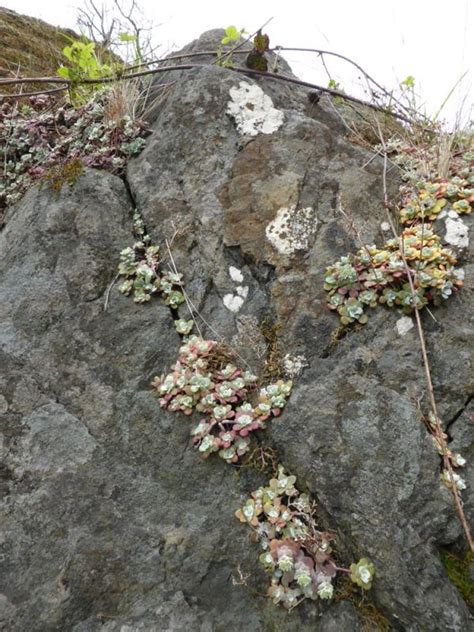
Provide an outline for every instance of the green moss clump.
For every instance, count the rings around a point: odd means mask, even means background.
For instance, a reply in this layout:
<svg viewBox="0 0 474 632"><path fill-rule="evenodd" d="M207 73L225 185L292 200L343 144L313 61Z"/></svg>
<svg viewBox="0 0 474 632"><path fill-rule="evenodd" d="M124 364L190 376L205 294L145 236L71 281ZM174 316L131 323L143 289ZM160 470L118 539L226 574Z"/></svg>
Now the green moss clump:
<svg viewBox="0 0 474 632"><path fill-rule="evenodd" d="M450 580L456 587L460 593L470 610L474 612L474 583L470 577L470 567L474 559L473 554L468 552L465 556L460 556L450 551L442 550L440 554L441 560L444 566Z"/></svg>
<svg viewBox="0 0 474 632"><path fill-rule="evenodd" d="M73 186L84 171L84 166L80 159L75 158L53 166L47 171L43 177L53 191L58 195L62 187L65 184Z"/></svg>

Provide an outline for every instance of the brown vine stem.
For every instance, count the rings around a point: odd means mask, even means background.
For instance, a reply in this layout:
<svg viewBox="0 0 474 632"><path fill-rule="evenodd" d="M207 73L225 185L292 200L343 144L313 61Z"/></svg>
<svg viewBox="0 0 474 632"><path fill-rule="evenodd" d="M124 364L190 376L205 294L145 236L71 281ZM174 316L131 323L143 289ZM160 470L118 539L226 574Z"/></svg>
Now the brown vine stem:
<svg viewBox="0 0 474 632"><path fill-rule="evenodd" d="M269 72L258 71L246 68L234 67L228 71L256 77L263 77L292 84L310 88L369 108L373 110L385 113L392 117L410 124L418 124L409 118L399 113L394 112L386 108L333 89L285 75ZM112 83L119 80L127 80L160 73L187 70L197 69L211 66L208 64L180 64L182 65L171 66L153 69L116 77L107 77L99 79L85 79L74 83L77 85L100 84ZM0 79L0 86L29 83L38 83L63 84L66 90L71 85L70 81L54 77L27 77L29 78L9 79ZM7 95L5 94L0 94L0 98L10 97L11 98L23 96L20 94Z"/></svg>
<svg viewBox="0 0 474 632"><path fill-rule="evenodd" d="M388 156L384 138L378 121L376 121L380 140L384 151L383 185L384 205L390 226L395 238L399 240L400 246L400 253L408 280L411 292L418 336L421 348L424 370L431 410L434 418L435 424L436 437L442 450L443 466L448 473L451 485L450 488L454 497L457 511L460 520L471 552L474 552L474 545L469 526L466 519L459 492L454 479L453 470L449 456L447 444L444 438L440 419L438 413L427 350L426 341L419 311L416 301L417 297L412 272L405 257L403 239L399 237L395 228L390 212L390 207L388 199L387 184L387 180L386 176L387 172Z"/></svg>
<svg viewBox="0 0 474 632"><path fill-rule="evenodd" d="M324 59L325 55L336 57L352 65L363 74L368 82L373 84L391 100L404 110L406 114L411 115L414 113L397 99L372 77L358 64L351 59L341 54L326 50L309 48L293 47L285 47L279 46L272 50L301 52L309 52L318 54L323 62L323 66L325 66Z"/></svg>

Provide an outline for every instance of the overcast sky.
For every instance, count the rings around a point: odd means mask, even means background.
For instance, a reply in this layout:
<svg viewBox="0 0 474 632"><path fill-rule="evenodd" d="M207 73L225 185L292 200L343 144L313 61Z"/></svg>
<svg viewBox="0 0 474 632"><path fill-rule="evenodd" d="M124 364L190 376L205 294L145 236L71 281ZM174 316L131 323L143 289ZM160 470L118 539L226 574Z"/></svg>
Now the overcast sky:
<svg viewBox="0 0 474 632"><path fill-rule="evenodd" d="M474 49L474 2L469 0L335 0L324 2L297 2L241 0L237 3L202 0L198 1L160 2L154 0L137 0L148 18L156 24L155 39L161 43L163 52L181 47L208 29L234 25L252 32L269 19L274 18L266 28L273 45L326 49L346 55L356 61L376 79L391 90L410 74L415 78L417 92L431 114L435 113L456 82L467 72L457 93L441 116L453 120L460 103L464 100L464 122L472 106ZM76 28L76 7L82 3L78 0L0 0L1 5L21 13L41 18L54 25ZM309 81L327 85L327 77L315 55L290 53L285 55L296 74ZM329 61L329 68L347 92L360 93L357 76L350 69Z"/></svg>

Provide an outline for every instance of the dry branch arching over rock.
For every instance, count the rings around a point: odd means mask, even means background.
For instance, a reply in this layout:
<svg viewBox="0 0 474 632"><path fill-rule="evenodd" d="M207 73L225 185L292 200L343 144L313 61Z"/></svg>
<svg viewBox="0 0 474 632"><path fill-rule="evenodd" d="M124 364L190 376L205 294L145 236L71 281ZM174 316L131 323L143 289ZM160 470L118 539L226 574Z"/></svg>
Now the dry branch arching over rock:
<svg viewBox="0 0 474 632"><path fill-rule="evenodd" d="M133 211L139 208L154 243L169 241L177 270L183 274L187 293L204 320L199 322L205 337L216 339L209 325L256 371L264 370L268 352L278 350L299 369L287 407L266 432L283 465L316 500L326 526L336 532L338 549L345 561L367 556L377 567L370 598L395 630L468 630L469 611L445 573L436 549L460 541L461 533L450 494L439 482L439 459L418 416L417 398L425 389L414 328L399 334L397 310L376 310L362 330L330 340L338 319L326 308L323 275L328 265L357 246L347 219L338 212L340 199L350 211L366 244L374 242L383 233L383 160L347 139L347 129L324 98L312 105L306 87L254 77L244 80L259 87L283 115L283 123L273 133L242 136L228 110L231 92L243 78L231 70L210 66L170 72L175 83L150 112L151 133L141 154L130 161L124 178L88 168L72 187L63 187L58 194L34 187L9 210L0 238L0 326L2 462L2 550L9 561L1 570L0 622L13 632L55 630L118 632L128 626L133 629L297 631L363 630L363 614L351 601L303 603L288 616L263 597L255 548L233 513L267 478L244 467L239 476L222 460L200 460L190 446L188 424L160 407L149 385L154 375L167 374L181 343L167 306L159 300L136 304L112 286L121 250L133 243ZM472 275L466 274L465 287L448 303L422 316L441 415L458 450L468 458L466 477L472 485L472 439L468 422L471 393ZM277 250L266 233L282 209L310 209L316 224L291 252ZM221 34L213 31L188 46L185 51L214 50ZM248 288L238 311L228 309L223 298L238 295L237 287ZM388 172L388 194L394 198L400 184L395 172ZM465 514L472 519L473 495L465 497ZM190 319L186 303L176 309L179 319ZM268 322L274 323L274 339L268 334Z"/></svg>

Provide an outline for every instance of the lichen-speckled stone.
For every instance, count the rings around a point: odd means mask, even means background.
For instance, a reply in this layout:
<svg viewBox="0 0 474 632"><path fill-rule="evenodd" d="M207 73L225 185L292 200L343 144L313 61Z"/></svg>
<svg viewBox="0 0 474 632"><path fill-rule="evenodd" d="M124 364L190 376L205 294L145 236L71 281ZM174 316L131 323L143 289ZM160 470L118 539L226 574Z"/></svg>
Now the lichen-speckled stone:
<svg viewBox="0 0 474 632"><path fill-rule="evenodd" d="M201 460L189 442L189 420L161 411L148 383L175 360L180 342L167 309L158 299L139 306L112 288L106 312L103 305L116 271L120 250L134 242L131 233L133 204L138 206L155 241L173 238L173 257L190 297L204 318L203 331L209 337L223 336L256 371L264 365L266 342L258 324L267 319L276 322L281 351L289 367L298 366L293 394L284 413L265 434L284 464L317 499L324 525L337 532L339 556L344 564L366 555L378 570L371 595L393 629L414 632L469 630L468 611L440 564L436 547L460 541L460 530L449 493L439 483L440 461L417 414L416 401L427 402L415 328L396 328L402 313L382 308L371 310L368 324L332 344L331 333L338 325L337 317L326 309L322 285L325 266L358 246L351 223L368 242L383 240L382 161L346 139L344 126L324 99L311 106L305 89L262 78L244 77L247 84L259 86L283 115L281 125L272 132L243 137L228 109L232 91L244 78L228 68L209 67L173 74L176 83L150 109L153 132L143 153L130 163L127 176L134 203L120 179L91 169L57 197L46 189L30 191L9 214L0 241L0 428L3 436L0 445L0 629L10 632L150 632L154 631L357 632L363 624L353 603L305 603L289 615L263 597L267 579L258 562L258 548L248 540L248 531L232 515L244 497L264 480L246 470L240 477L220 459ZM471 419L464 409L472 393L472 267L466 264L466 287L441 308L423 316L439 409L462 453L472 453L472 433L464 429ZM266 234L282 209L289 209L299 247L277 249ZM214 49L222 33L212 30L186 50ZM238 584L238 568L249 577L247 586ZM298 208L312 224L298 224ZM391 196L399 184L389 177ZM466 478L472 481L472 456ZM179 315L189 318L184 304ZM465 508L472 518L472 501Z"/></svg>

